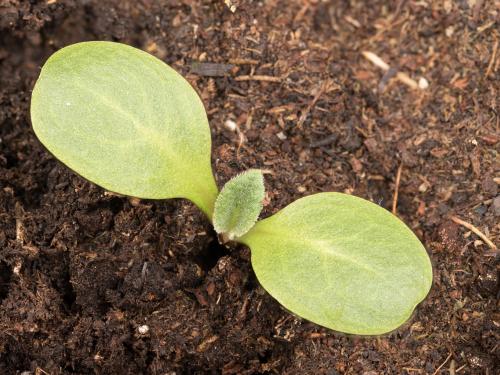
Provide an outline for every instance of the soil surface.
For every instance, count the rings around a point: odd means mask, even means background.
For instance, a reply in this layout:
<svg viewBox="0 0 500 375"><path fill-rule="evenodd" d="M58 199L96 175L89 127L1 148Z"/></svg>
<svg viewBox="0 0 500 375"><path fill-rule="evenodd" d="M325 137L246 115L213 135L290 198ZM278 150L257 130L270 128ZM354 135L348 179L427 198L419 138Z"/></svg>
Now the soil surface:
<svg viewBox="0 0 500 375"><path fill-rule="evenodd" d="M233 1L233 14L222 0L0 0L0 374L365 374L499 374L500 361L499 256L492 246L452 217L474 226L498 247L500 235L499 159L500 121L500 4L497 0L341 1L299 0ZM268 198L262 217L266 217L300 197L320 191L341 191L358 195L391 209L398 189L397 212L426 245L434 266L434 285L427 299L418 307L411 321L395 332L379 337L356 337L336 333L300 319L287 312L260 287L251 268L248 248L220 248L206 219L187 200L145 201L113 195L77 176L52 157L33 135L29 115L30 93L42 65L49 55L68 44L86 40L113 40L134 45L157 56L185 75L201 95L209 114L213 139L213 167L220 185L239 172L254 167L265 169Z"/></svg>

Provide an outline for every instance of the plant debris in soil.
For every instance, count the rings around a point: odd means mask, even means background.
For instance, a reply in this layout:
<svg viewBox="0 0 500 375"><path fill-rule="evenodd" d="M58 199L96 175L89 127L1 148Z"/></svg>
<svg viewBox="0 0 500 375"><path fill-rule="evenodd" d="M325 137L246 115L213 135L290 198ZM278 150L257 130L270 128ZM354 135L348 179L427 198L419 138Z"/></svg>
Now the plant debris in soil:
<svg viewBox="0 0 500 375"><path fill-rule="evenodd" d="M437 374L496 374L500 366L499 257L500 213L499 175L500 5L494 0L319 1L315 0L222 1L170 0L0 0L0 374L9 374ZM187 200L149 201L113 195L79 177L55 160L36 139L30 127L29 108L31 90L42 65L49 55L68 44L86 40L112 40L134 45L159 57L187 77L206 104L212 129L214 170L220 185L239 172L251 168L264 169L268 194L263 218L302 196L322 191L342 191L364 197L396 212L415 232L427 247L434 265L434 287L409 322L395 332L379 337L356 337L339 334L299 319L286 311L260 287L250 267L248 248L221 248L204 217Z"/></svg>

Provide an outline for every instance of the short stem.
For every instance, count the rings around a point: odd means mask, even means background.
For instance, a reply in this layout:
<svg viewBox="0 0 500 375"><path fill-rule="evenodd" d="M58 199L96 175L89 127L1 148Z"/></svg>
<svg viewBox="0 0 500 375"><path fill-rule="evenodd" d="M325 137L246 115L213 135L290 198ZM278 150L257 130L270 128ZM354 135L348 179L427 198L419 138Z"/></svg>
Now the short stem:
<svg viewBox="0 0 500 375"><path fill-rule="evenodd" d="M222 233L218 234L218 239L220 244L224 245L232 241L227 234L228 233Z"/></svg>
<svg viewBox="0 0 500 375"><path fill-rule="evenodd" d="M218 195L218 189L215 183L215 180L211 180L207 185L204 190L200 191L194 198L190 198L195 205L203 212L211 223L213 223L213 216L215 201Z"/></svg>

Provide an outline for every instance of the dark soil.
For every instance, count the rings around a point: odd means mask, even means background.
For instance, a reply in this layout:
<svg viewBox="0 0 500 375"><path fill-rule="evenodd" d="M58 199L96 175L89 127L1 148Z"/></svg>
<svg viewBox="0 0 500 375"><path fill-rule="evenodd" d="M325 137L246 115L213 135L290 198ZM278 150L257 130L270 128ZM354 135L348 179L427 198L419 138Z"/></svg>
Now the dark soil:
<svg viewBox="0 0 500 375"><path fill-rule="evenodd" d="M500 362L499 253L469 230L449 219L454 215L476 227L498 246L500 207L499 182L500 4L493 0L308 1L304 0L233 1L237 12L231 13L222 0L206 1L184 0L0 0L0 374L392 374L498 374ZM44 149L31 131L29 115L30 91L48 55L69 43L97 39L121 41L151 52L184 74L201 94L209 114L213 136L213 165L219 183L250 167L265 168L269 202L262 216L267 216L301 196L321 191L343 191L366 197L391 210L398 168L402 167L397 208L399 216L416 232L428 249L434 265L434 284L428 298L420 305L411 321L397 331L381 337L357 337L342 335L301 320L288 313L260 287L250 267L248 248L221 248L203 215L188 201L140 201L110 194L70 172ZM411 88L396 77L398 70L417 82L424 76L430 86L424 90ZM363 56L362 51L373 52L392 67L386 73ZM235 121L240 132L231 132L226 121ZM267 81L255 80L255 75L274 77Z"/></svg>

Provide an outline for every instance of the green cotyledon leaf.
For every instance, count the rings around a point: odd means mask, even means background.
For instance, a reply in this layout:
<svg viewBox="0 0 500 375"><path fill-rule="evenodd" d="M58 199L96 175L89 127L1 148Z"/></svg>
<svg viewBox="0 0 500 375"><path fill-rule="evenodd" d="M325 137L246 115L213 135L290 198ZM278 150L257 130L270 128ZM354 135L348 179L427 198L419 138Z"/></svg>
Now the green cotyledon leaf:
<svg viewBox="0 0 500 375"><path fill-rule="evenodd" d="M213 220L214 227L217 233L225 235L229 240L233 240L245 234L256 222L263 206L262 204L265 194L263 176L261 170L249 170L238 175L227 182L216 199Z"/></svg>
<svg viewBox="0 0 500 375"><path fill-rule="evenodd" d="M383 334L395 329L408 320L416 306L427 295L432 283L432 266L426 250L409 228L392 214L375 204L360 198L340 193L321 193L297 200L274 215L257 223L250 231L238 240L250 247L252 265L259 281L265 289L285 307L294 313L310 321L341 332L363 335Z"/></svg>
<svg viewBox="0 0 500 375"><path fill-rule="evenodd" d="M43 67L32 94L31 109L32 125L37 136L51 153L73 170L89 180L111 191L126 195L149 199L186 198L192 201L211 218L214 203L218 192L212 172L210 159L211 147L210 131L206 114L202 103L195 91L183 77L160 60L141 50L119 43L95 41L79 43L63 48L51 56Z"/></svg>

